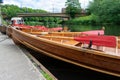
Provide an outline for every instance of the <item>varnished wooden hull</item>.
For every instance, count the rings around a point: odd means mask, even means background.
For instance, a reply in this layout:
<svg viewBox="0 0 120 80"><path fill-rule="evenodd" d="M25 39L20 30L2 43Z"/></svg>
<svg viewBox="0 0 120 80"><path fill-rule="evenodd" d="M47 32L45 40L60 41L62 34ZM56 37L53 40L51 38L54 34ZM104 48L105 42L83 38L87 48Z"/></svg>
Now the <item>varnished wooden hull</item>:
<svg viewBox="0 0 120 80"><path fill-rule="evenodd" d="M120 35L118 38L118 47L120 50Z"/></svg>
<svg viewBox="0 0 120 80"><path fill-rule="evenodd" d="M12 37L12 28L11 27L7 27L6 32L6 34L10 37Z"/></svg>
<svg viewBox="0 0 120 80"><path fill-rule="evenodd" d="M4 34L6 34L6 26L0 26L0 32Z"/></svg>
<svg viewBox="0 0 120 80"><path fill-rule="evenodd" d="M48 56L50 56L57 59L67 62L83 67L97 71L104 73L111 74L109 75L119 76L120 78L120 56L115 56L107 54L103 54L105 53L103 52L92 50L87 49L68 45L66 44L60 44L62 43L52 41L38 37L21 31L20 30L12 29L12 37L14 41L14 42L18 44L21 43L32 49L36 50L43 53L44 54Z"/></svg>

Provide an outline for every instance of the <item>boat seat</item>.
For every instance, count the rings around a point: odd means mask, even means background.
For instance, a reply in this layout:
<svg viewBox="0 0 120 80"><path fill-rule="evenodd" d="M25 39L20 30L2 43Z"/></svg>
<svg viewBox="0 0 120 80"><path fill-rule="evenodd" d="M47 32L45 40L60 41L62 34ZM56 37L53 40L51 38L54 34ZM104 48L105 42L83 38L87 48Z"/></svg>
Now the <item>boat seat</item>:
<svg viewBox="0 0 120 80"><path fill-rule="evenodd" d="M63 43L72 45L77 46L81 46L82 44L80 42L72 40L64 42Z"/></svg>
<svg viewBox="0 0 120 80"><path fill-rule="evenodd" d="M27 33L31 32L31 29L25 29L21 28L20 30L24 32L28 32Z"/></svg>
<svg viewBox="0 0 120 80"><path fill-rule="evenodd" d="M39 35L45 35L49 33L47 32L42 32L38 31L40 32L35 31L37 32L34 31L29 33L32 33L30 34Z"/></svg>
<svg viewBox="0 0 120 80"><path fill-rule="evenodd" d="M39 36L39 37L51 40L63 43L64 44L68 44L76 46L81 46L81 43L77 41L75 41L73 37L69 37L57 36Z"/></svg>

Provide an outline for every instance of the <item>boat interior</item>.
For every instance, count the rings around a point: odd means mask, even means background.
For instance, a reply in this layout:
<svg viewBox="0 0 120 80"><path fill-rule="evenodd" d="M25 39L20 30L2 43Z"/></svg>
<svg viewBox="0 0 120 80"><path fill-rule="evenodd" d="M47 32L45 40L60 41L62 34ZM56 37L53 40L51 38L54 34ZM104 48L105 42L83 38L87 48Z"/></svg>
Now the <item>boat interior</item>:
<svg viewBox="0 0 120 80"><path fill-rule="evenodd" d="M86 44L79 42L75 40L74 41L74 37L79 36L84 36L86 35L82 35L81 32L45 32L35 29L37 30L33 29L35 30L31 29L33 30L29 29L20 29L21 31L26 32L32 35L37 37L46 39L57 42L62 44L66 44L72 46L81 47L89 49L91 49L99 51L104 51L104 52L109 54L114 55L120 56L120 36L115 39L117 39L116 42L117 46L114 48L110 47L100 46L92 45L92 47L88 47L90 46L90 44Z"/></svg>

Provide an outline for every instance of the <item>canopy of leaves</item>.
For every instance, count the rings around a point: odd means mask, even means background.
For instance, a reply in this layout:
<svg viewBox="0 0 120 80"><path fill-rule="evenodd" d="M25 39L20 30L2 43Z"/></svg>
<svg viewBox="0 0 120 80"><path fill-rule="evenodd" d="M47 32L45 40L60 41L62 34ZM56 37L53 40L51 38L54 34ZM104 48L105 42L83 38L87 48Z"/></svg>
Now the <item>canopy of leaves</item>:
<svg viewBox="0 0 120 80"><path fill-rule="evenodd" d="M66 22L66 24L77 25L95 25L97 23L95 22L96 16L92 14L92 15L80 17L78 18L72 19Z"/></svg>
<svg viewBox="0 0 120 80"><path fill-rule="evenodd" d="M80 5L79 0L67 0L66 5L66 13L70 15L72 19L73 18L75 17L75 14L77 14L81 12L81 8Z"/></svg>
<svg viewBox="0 0 120 80"><path fill-rule="evenodd" d="M15 5L11 5L5 4L7 5L2 5L2 13L4 13L7 17L3 19L5 19L9 20L13 17L16 17L17 15L17 13L47 13L47 11L39 9L34 9L25 7L19 8L19 7ZM61 22L61 18L55 17L24 17L25 24L30 25L43 25L49 27L54 27L59 26Z"/></svg>
<svg viewBox="0 0 120 80"><path fill-rule="evenodd" d="M2 13L6 14L7 18L7 19L11 19L13 17L17 16L17 13L28 13L26 12L31 13L46 13L47 11L39 9L33 9L24 7L22 8L17 7L19 6L13 5L5 4L7 5L2 5L2 11L1 9Z"/></svg>
<svg viewBox="0 0 120 80"><path fill-rule="evenodd" d="M120 24L119 21L120 23L120 0L94 0L94 1L90 3L89 7L89 11L90 10L92 14L96 15L97 17L96 21L100 23L104 23L115 24Z"/></svg>
<svg viewBox="0 0 120 80"><path fill-rule="evenodd" d="M61 18L57 17L25 17L24 20L25 20L25 24L34 26L35 25L43 25L47 27L56 27L61 26L60 23L62 22Z"/></svg>

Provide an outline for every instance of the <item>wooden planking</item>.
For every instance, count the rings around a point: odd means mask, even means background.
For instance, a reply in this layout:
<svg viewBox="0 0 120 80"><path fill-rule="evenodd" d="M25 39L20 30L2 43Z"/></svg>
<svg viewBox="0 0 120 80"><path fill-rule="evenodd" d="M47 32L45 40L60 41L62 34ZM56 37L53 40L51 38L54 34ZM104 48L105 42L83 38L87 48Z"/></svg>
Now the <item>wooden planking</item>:
<svg viewBox="0 0 120 80"><path fill-rule="evenodd" d="M118 38L118 47L120 50L120 35Z"/></svg>
<svg viewBox="0 0 120 80"><path fill-rule="evenodd" d="M65 36L69 37L80 36L82 34L79 32L47 32L49 33L45 35L50 36ZM33 32L29 32L32 34L37 35L39 35L43 33L39 31L40 32L35 31L37 32L31 31Z"/></svg>
<svg viewBox="0 0 120 80"><path fill-rule="evenodd" d="M54 41L55 41L65 44L76 45L80 43L81 42L75 41L73 37L69 37L57 36L39 36L39 37L47 39Z"/></svg>

